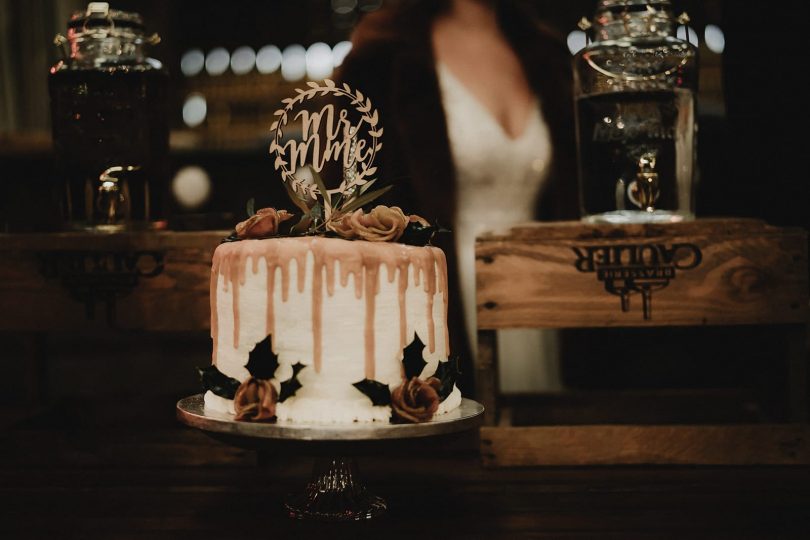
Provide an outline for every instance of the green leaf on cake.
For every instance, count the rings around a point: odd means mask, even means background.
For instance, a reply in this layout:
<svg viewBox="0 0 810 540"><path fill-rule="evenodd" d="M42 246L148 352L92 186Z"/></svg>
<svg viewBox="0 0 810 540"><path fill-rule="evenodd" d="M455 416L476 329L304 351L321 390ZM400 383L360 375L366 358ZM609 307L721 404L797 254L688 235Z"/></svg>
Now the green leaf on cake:
<svg viewBox="0 0 810 540"><path fill-rule="evenodd" d="M312 172L312 176L315 183L319 190L321 197L324 202L324 206L327 211L326 213L330 214L332 209L331 200L330 196L323 180L319 173L313 169Z"/></svg>
<svg viewBox="0 0 810 540"><path fill-rule="evenodd" d="M368 189L377 181L376 177L375 179L368 180L365 184L361 185L359 189L359 194L361 195L368 191Z"/></svg>
<svg viewBox="0 0 810 540"><path fill-rule="evenodd" d="M441 401L443 401L449 396L453 389L456 382L460 376L460 372L458 368L458 357L453 357L443 362L439 362L436 371L433 376L439 380L441 384L438 393Z"/></svg>
<svg viewBox="0 0 810 540"><path fill-rule="evenodd" d="M293 372L291 378L280 383L280 390L278 400L278 402L283 402L288 398L293 396L302 386L297 377L298 374L305 366L299 362L292 366Z"/></svg>
<svg viewBox="0 0 810 540"><path fill-rule="evenodd" d="M312 223L312 217L308 214L304 214L301 218L299 222L290 230L290 234L295 235L302 235L306 233Z"/></svg>
<svg viewBox="0 0 810 540"><path fill-rule="evenodd" d="M316 203L310 211L310 216L313 220L317 221L321 221L324 217L323 208L320 203Z"/></svg>
<svg viewBox="0 0 810 540"><path fill-rule="evenodd" d="M380 406L390 405L391 401L391 394L388 386L378 381L369 379L366 379L352 384L356 388L370 399L373 405Z"/></svg>
<svg viewBox="0 0 810 540"><path fill-rule="evenodd" d="M316 201L315 200L304 195L301 195L294 191L288 182L284 181L283 183L289 197L294 204L306 214L308 214L311 207Z"/></svg>
<svg viewBox="0 0 810 540"><path fill-rule="evenodd" d="M272 339L269 334L265 339L255 345L249 354L249 358L248 362L245 366L252 376L259 379L272 379L278 366L278 358L272 349Z"/></svg>
<svg viewBox="0 0 810 540"><path fill-rule="evenodd" d="M249 218L255 215L255 198L250 198L247 202L246 207L246 211L248 218Z"/></svg>
<svg viewBox="0 0 810 540"><path fill-rule="evenodd" d="M425 346L416 333L413 340L408 346L403 349L403 357L402 361L404 368L406 380L419 376L427 363L423 359L422 354Z"/></svg>
<svg viewBox="0 0 810 540"><path fill-rule="evenodd" d="M236 392L240 385L240 381L236 379L227 376L218 370L215 365L211 365L205 368L197 368L202 384L204 391L209 391L221 397L228 399L233 399Z"/></svg>
<svg viewBox="0 0 810 540"><path fill-rule="evenodd" d="M340 209L341 213L349 213L371 202L384 194L394 187L390 185L371 192L365 193L351 200Z"/></svg>

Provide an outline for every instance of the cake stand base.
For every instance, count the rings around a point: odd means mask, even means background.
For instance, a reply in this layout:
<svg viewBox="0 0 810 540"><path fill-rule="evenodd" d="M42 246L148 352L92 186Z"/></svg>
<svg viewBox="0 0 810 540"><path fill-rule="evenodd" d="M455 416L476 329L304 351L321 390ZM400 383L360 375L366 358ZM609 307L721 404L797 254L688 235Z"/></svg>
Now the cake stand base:
<svg viewBox="0 0 810 540"><path fill-rule="evenodd" d="M289 517L302 520L337 521L356 521L373 518L385 512L387 508L385 500L370 493L360 480L357 462L354 458L323 458L316 460L310 481L303 493L290 495L285 499L284 507Z"/></svg>
<svg viewBox="0 0 810 540"><path fill-rule="evenodd" d="M482 423L484 407L471 399L463 399L456 409L420 424L365 423L343 424L290 424L270 422L241 422L224 413L205 410L203 395L199 394L179 400L176 407L178 420L190 426L202 430L215 439L235 446L259 450L271 448L278 450L296 448L297 455L308 454L317 456L310 481L302 493L288 496L283 504L288 517L303 520L338 521L355 521L369 519L383 514L387 509L386 501L370 493L360 479L356 460L354 455L385 452L385 442L396 441L399 448L406 442L459 433L477 428Z"/></svg>

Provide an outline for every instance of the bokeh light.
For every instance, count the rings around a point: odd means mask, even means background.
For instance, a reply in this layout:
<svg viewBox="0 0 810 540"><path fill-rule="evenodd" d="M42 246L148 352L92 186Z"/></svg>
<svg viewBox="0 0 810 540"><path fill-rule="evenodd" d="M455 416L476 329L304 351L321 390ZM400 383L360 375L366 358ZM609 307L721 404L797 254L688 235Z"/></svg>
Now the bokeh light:
<svg viewBox="0 0 810 540"><path fill-rule="evenodd" d="M207 103L205 98L202 94L194 93L187 97L183 105L182 114L184 123L190 127L195 127L203 123L207 115Z"/></svg>
<svg viewBox="0 0 810 540"><path fill-rule="evenodd" d="M306 57L306 50L303 46L296 44L287 46L282 53L281 74L284 79L291 82L303 79L307 72Z"/></svg>
<svg viewBox="0 0 810 540"><path fill-rule="evenodd" d="M206 57L205 64L206 72L210 75L215 76L223 74L228 69L230 62L230 56L228 52L225 48L219 47L210 51Z"/></svg>
<svg viewBox="0 0 810 540"><path fill-rule="evenodd" d="M334 68L332 50L330 46L322 42L317 42L310 45L306 52L306 71L307 77L311 80L321 80L331 76Z"/></svg>
<svg viewBox="0 0 810 540"><path fill-rule="evenodd" d="M256 67L259 73L266 74L272 73L276 71L281 67L282 61L282 54L279 48L274 45L266 45L259 50L255 58Z"/></svg>
<svg viewBox="0 0 810 540"><path fill-rule="evenodd" d="M237 75L241 75L246 74L253 70L256 63L256 54L253 49L247 46L237 48L232 54L230 61L231 70Z"/></svg>

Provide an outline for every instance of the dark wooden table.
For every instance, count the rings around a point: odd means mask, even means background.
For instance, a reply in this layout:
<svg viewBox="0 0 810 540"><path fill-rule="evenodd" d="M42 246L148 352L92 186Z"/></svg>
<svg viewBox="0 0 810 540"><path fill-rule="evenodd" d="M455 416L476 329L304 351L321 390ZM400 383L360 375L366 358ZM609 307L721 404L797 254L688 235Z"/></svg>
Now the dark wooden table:
<svg viewBox="0 0 810 540"><path fill-rule="evenodd" d="M361 471L375 491L389 500L388 515L374 522L343 524L298 523L284 517L280 503L285 493L301 488L308 477L311 458L286 453L269 455L260 466L255 452L228 446L174 422L173 398L108 400L62 402L36 411L0 410L0 538L88 538L99 539L360 538L387 539L505 538L810 538L810 467L717 468L681 467L656 468L644 467L481 469L474 440L469 436L416 447L390 448L382 455L361 457Z"/></svg>

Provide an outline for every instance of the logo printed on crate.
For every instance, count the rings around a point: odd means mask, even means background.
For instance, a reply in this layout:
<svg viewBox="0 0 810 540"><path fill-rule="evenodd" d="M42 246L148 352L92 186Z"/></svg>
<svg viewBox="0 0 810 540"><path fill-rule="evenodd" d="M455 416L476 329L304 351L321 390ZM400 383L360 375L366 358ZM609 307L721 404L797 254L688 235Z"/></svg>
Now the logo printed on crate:
<svg viewBox="0 0 810 540"><path fill-rule="evenodd" d="M598 281L603 282L606 291L620 297L622 312L628 312L630 308L630 296L637 293L641 295L644 319L649 321L652 317L652 292L666 287L676 276L677 271L692 270L702 262L702 254L699 247L690 243L662 244L648 243L642 244L593 245L571 248L577 257L573 265L579 272L596 274Z"/></svg>

